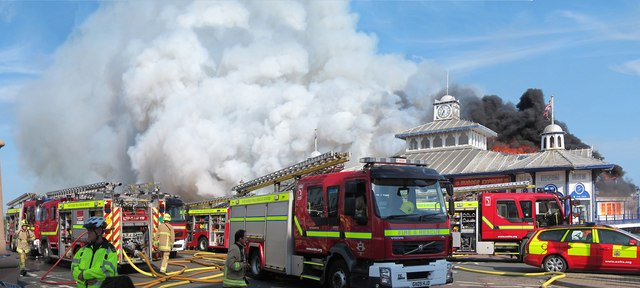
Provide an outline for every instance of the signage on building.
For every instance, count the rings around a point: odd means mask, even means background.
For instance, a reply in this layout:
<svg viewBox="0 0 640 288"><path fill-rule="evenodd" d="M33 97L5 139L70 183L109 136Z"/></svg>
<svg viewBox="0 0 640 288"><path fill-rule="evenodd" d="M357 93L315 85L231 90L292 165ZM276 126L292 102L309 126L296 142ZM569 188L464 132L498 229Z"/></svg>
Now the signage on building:
<svg viewBox="0 0 640 288"><path fill-rule="evenodd" d="M551 171L549 172L536 172L536 180L535 184L538 191L549 192L558 192L565 196L564 188L566 183L566 171Z"/></svg>
<svg viewBox="0 0 640 288"><path fill-rule="evenodd" d="M512 182L511 181L511 177L509 176L495 176L497 177L474 178L472 178L454 179L454 187L461 187L481 185L504 183Z"/></svg>

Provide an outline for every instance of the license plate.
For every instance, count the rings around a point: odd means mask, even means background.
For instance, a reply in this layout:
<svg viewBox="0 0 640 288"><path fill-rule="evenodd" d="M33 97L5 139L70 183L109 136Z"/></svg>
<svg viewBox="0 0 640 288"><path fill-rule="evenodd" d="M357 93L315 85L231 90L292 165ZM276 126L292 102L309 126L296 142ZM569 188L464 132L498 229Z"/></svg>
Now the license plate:
<svg viewBox="0 0 640 288"><path fill-rule="evenodd" d="M415 281L411 282L411 287L426 287L430 286L430 281L428 280L423 280L419 281Z"/></svg>

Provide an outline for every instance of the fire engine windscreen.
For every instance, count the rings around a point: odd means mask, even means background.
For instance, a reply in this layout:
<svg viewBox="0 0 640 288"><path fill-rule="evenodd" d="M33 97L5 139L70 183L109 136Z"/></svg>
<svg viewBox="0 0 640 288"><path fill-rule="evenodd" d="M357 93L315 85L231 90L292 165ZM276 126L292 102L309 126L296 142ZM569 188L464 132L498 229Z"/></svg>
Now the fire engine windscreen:
<svg viewBox="0 0 640 288"><path fill-rule="evenodd" d="M179 205L172 205L168 203L167 204L165 213L169 213L171 217L171 221L185 221L185 211L183 206Z"/></svg>
<svg viewBox="0 0 640 288"><path fill-rule="evenodd" d="M446 212L445 198L441 188L439 182L435 180L411 179L374 179L372 183L372 191L374 199L376 214L383 219L401 219L412 222L440 222L447 217Z"/></svg>

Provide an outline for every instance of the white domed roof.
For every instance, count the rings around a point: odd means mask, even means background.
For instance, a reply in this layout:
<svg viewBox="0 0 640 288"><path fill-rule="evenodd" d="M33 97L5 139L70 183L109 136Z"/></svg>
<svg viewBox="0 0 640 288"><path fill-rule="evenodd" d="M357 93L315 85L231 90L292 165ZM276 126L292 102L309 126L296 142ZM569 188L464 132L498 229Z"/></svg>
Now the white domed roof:
<svg viewBox="0 0 640 288"><path fill-rule="evenodd" d="M444 102L455 101L456 99L456 98L450 95L444 95L440 100L440 102Z"/></svg>
<svg viewBox="0 0 640 288"><path fill-rule="evenodd" d="M552 133L564 133L563 129L558 125L556 124L551 124L547 126L546 126L543 132L543 134Z"/></svg>

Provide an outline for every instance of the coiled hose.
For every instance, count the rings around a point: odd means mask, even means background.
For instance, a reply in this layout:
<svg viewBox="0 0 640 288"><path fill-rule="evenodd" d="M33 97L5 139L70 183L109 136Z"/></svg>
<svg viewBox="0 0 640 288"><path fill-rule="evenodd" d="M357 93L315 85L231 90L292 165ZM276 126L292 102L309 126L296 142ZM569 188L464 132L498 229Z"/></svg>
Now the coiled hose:
<svg viewBox="0 0 640 288"><path fill-rule="evenodd" d="M149 269L150 273L143 270L134 264L126 253L123 253L126 259L133 268L140 273L146 276L156 278L147 282L134 283L135 286L142 286L146 288L150 288L165 282L172 280L180 280L177 282L169 283L159 287L164 288L187 284L194 282L211 283L221 283L223 279L213 279L222 277L221 269L226 255L222 255L209 252L197 252L190 258L186 260L177 260L169 261L169 265L182 267L180 270L164 274L159 273L154 269L149 260L143 252L138 254L144 261ZM186 263L197 263L206 267L187 268ZM196 276L210 272L219 272L213 275L196 278ZM183 275L183 273L188 273L193 271L194 273Z"/></svg>

